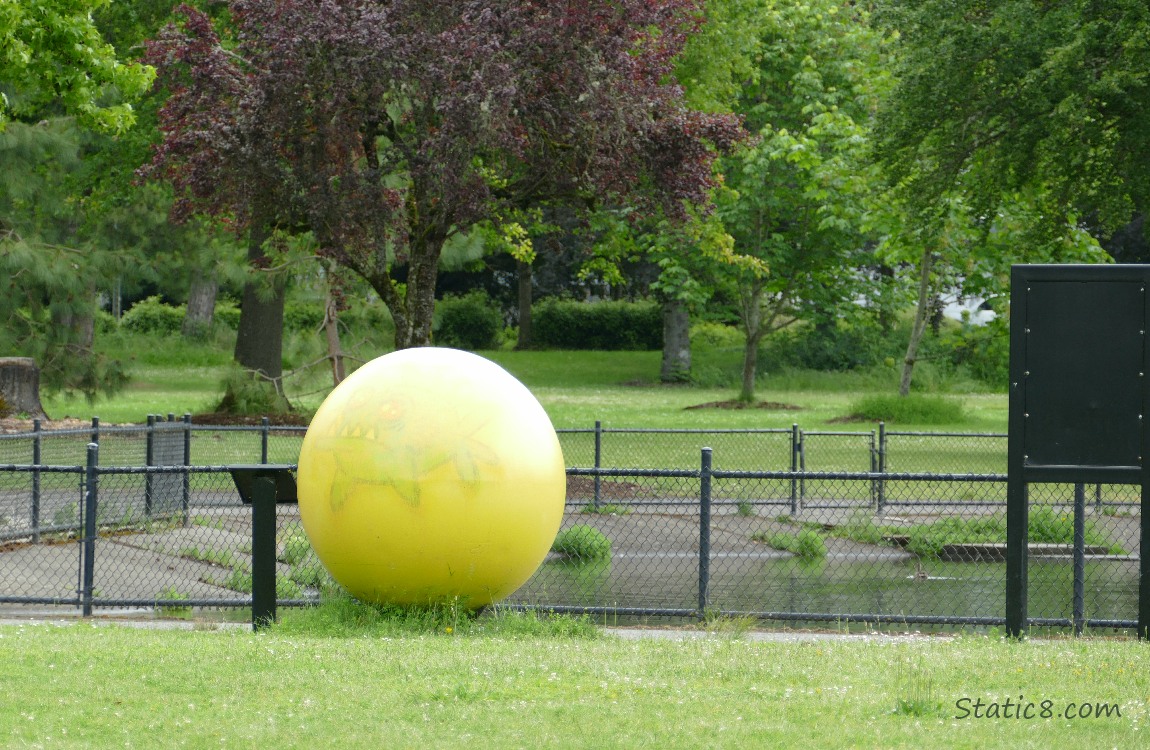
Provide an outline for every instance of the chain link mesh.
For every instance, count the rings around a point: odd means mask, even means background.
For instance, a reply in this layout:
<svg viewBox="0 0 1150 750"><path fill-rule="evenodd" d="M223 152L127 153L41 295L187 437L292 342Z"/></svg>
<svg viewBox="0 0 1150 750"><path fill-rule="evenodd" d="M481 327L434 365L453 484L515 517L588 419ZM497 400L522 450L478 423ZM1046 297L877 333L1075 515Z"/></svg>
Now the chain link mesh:
<svg viewBox="0 0 1150 750"><path fill-rule="evenodd" d="M915 623L996 624L1005 618L1005 436L883 432L604 430L560 430L568 469L567 506L555 550L509 602L522 605L657 614L749 613L796 621L870 620ZM166 420L149 427L29 433L1 436L0 440L0 603L78 605L88 592L93 605L179 612L191 607L246 607L251 605L252 516L223 466L296 463L303 429L206 427ZM1031 484L1028 610L1032 623L1057 627L1131 627L1138 615L1140 492L1139 486ZM295 505L278 506L277 597L283 604L312 602L334 585L306 541ZM83 581L86 445L99 438L98 488L91 591ZM709 494L704 492L699 445L715 448ZM1075 555L1076 503L1080 510L1081 553Z"/></svg>

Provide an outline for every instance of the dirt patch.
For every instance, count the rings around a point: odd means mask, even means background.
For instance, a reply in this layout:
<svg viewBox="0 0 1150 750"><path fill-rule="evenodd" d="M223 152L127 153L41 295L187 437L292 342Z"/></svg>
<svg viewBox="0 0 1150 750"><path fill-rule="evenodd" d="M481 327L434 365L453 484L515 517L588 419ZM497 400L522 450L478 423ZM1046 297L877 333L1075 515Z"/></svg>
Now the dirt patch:
<svg viewBox="0 0 1150 750"><path fill-rule="evenodd" d="M41 429L45 431L54 430L82 429L91 427L91 421L66 417L54 420L44 419L40 420ZM13 418L0 419L0 433L9 434L30 432L34 429L33 419ZM115 426L103 422L101 426Z"/></svg>
<svg viewBox="0 0 1150 750"><path fill-rule="evenodd" d="M654 496L654 491L649 487L634 483L617 481L600 480L600 487L599 496L600 500L631 500ZM567 477L567 498L577 497L584 498L594 496L594 477L577 475Z"/></svg>
<svg viewBox="0 0 1150 750"><path fill-rule="evenodd" d="M801 411L802 407L791 404L767 401L749 402L734 400L727 400L725 401L717 401L684 407L684 410L711 409L725 409L729 410L758 409L784 411Z"/></svg>
<svg viewBox="0 0 1150 750"><path fill-rule="evenodd" d="M847 424L870 423L877 423L883 420L880 420L860 415L846 415L828 420L827 424Z"/></svg>
<svg viewBox="0 0 1150 750"><path fill-rule="evenodd" d="M263 416L239 415L221 412L213 412L193 415L192 420L193 425L225 426L261 426ZM310 423L311 416L304 414L294 413L266 415L271 426L296 426L306 428Z"/></svg>

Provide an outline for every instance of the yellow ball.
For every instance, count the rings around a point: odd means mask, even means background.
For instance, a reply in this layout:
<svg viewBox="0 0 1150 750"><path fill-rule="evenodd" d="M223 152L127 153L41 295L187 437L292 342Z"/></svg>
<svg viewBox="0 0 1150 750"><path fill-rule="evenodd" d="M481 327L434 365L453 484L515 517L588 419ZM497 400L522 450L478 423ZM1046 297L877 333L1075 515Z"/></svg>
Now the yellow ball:
<svg viewBox="0 0 1150 750"><path fill-rule="evenodd" d="M335 388L319 408L303 440L298 467L298 498L303 527L320 560L335 579L359 599L381 603L422 604L456 599L477 608L511 594L533 574L548 553L562 519L565 499L565 467L559 441L546 413L526 387L498 365L474 354L446 348L417 348L394 352L367 363Z"/></svg>

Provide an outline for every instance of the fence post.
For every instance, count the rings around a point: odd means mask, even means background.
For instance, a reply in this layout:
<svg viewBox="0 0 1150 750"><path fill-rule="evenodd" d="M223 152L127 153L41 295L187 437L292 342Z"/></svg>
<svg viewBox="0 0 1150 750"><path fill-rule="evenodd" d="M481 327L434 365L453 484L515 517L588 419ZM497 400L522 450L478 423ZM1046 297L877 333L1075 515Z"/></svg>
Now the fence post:
<svg viewBox="0 0 1150 750"><path fill-rule="evenodd" d="M1073 619L1075 636L1080 636L1083 631L1085 616L1085 485L1077 482L1074 487L1073 548Z"/></svg>
<svg viewBox="0 0 1150 750"><path fill-rule="evenodd" d="M704 447L701 452L700 489L699 566L698 597L698 615L701 620L705 617L708 603L710 541L711 482L712 476L712 448Z"/></svg>
<svg viewBox="0 0 1150 750"><path fill-rule="evenodd" d="M183 460L184 468L182 476L181 505L184 517L184 526L188 528L191 524L190 513L190 473L187 467L191 466L191 414L187 413L183 416L184 430L184 445Z"/></svg>
<svg viewBox="0 0 1150 750"><path fill-rule="evenodd" d="M32 535L32 544L40 543L41 507L41 473L38 467L42 464L42 447L41 424L40 419L33 419L33 428L32 461L34 468L32 474L31 520Z"/></svg>
<svg viewBox="0 0 1150 750"><path fill-rule="evenodd" d="M799 470L799 456L801 449L801 433L797 424L792 424L791 463L791 472L797 473ZM790 499L791 505L790 512L792 516L796 516L798 512L798 482L797 477L792 476L791 480Z"/></svg>
<svg viewBox="0 0 1150 750"><path fill-rule="evenodd" d="M274 622L276 617L276 487L274 478L269 475L256 475L252 485L252 629L258 630Z"/></svg>
<svg viewBox="0 0 1150 750"><path fill-rule="evenodd" d="M594 443L594 467L596 471L593 482L594 489L593 500L593 507L596 511L599 509L601 497L601 478L599 472L601 468L602 436L602 432L601 421L596 420L595 424Z"/></svg>
<svg viewBox="0 0 1150 750"><path fill-rule="evenodd" d="M91 431L90 442L97 444L99 443L100 420L98 416L93 416L91 422Z"/></svg>
<svg viewBox="0 0 1150 750"><path fill-rule="evenodd" d="M877 507L877 514L881 516L885 511L885 484L886 462L887 436L885 428L885 422L880 421L878 427L877 473L880 475L876 481Z"/></svg>
<svg viewBox="0 0 1150 750"><path fill-rule="evenodd" d="M83 617L92 616L94 589L94 562L97 527L96 523L98 499L97 495L98 489L97 471L99 446L95 441L87 445L87 460L85 476L84 511L84 534L81 548L82 560L82 577L80 593Z"/></svg>
<svg viewBox="0 0 1150 750"><path fill-rule="evenodd" d="M155 460L154 434L156 419L155 415L150 414L147 416L146 449L145 466L150 467L154 465ZM150 518L152 513L154 486L153 474L149 473L145 475L145 496L144 500L145 510L145 517Z"/></svg>
<svg viewBox="0 0 1150 750"><path fill-rule="evenodd" d="M269 426L270 422L268 417L264 416L261 420L261 464L268 464L268 452Z"/></svg>

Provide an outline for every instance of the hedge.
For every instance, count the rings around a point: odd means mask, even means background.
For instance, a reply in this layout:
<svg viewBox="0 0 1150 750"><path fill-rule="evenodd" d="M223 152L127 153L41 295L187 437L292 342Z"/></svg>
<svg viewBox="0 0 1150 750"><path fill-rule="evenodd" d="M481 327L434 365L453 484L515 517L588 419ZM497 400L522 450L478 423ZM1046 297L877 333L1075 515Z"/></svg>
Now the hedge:
<svg viewBox="0 0 1150 750"><path fill-rule="evenodd" d="M660 350L663 344L662 315L660 306L652 302L599 302L589 303L570 301L546 300L533 308L533 338L536 345L545 348L584 350Z"/></svg>

